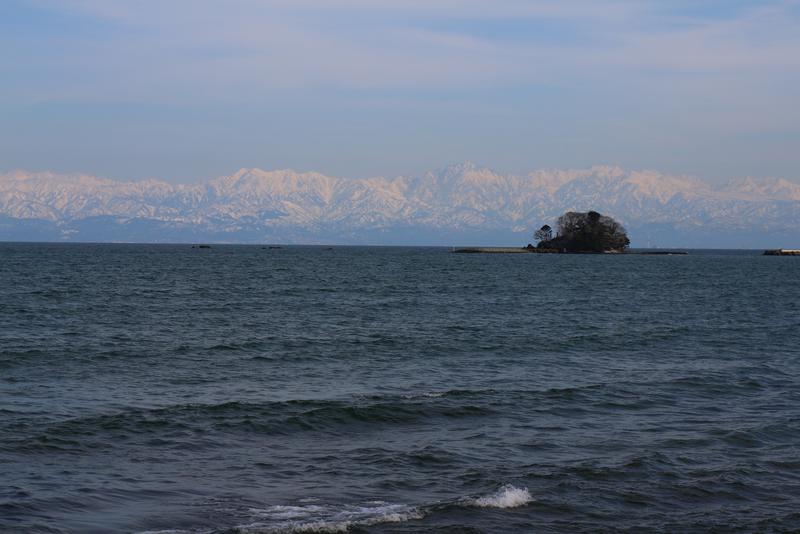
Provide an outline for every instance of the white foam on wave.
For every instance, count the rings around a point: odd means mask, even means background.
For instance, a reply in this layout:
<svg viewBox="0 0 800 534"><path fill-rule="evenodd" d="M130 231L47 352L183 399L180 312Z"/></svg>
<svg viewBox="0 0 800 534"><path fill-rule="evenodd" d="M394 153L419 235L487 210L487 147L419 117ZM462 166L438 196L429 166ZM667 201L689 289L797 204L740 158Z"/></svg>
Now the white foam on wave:
<svg viewBox="0 0 800 534"><path fill-rule="evenodd" d="M446 396L449 393L446 391L439 392L435 391L433 392L428 392L409 394L405 394L400 397L406 400L412 400L428 398L438 398Z"/></svg>
<svg viewBox="0 0 800 534"><path fill-rule="evenodd" d="M473 506L492 508L512 508L528 504L534 500L527 488L518 488L512 485L505 485L496 492L492 494L474 499L471 503Z"/></svg>
<svg viewBox="0 0 800 534"><path fill-rule="evenodd" d="M265 533L332 533L345 532L354 527L361 527L387 523L397 523L415 519L421 519L424 515L418 508L400 504L392 504L380 501L374 501L359 505L350 505L339 507L326 505L274 506L264 509L250 509L258 520L248 525L239 525L236 530L248 534Z"/></svg>

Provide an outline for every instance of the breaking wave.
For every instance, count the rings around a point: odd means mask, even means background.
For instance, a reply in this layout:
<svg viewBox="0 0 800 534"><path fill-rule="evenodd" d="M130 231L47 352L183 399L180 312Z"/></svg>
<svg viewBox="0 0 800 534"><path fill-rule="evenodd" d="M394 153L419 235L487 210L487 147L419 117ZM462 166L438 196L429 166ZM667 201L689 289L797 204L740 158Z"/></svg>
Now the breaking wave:
<svg viewBox="0 0 800 534"><path fill-rule="evenodd" d="M518 488L512 485L505 485L492 494L477 498L472 501L472 505L479 507L492 508L515 508L529 503L533 501L531 494L527 488Z"/></svg>
<svg viewBox="0 0 800 534"><path fill-rule="evenodd" d="M340 508L326 505L274 506L264 509L251 509L257 519L253 524L237 526L235 531L244 534L298 533L329 533L346 532L353 528L389 523L396 523L423 518L424 514L420 509L402 504L392 504L381 501L373 501L356 506L347 506Z"/></svg>
<svg viewBox="0 0 800 534"><path fill-rule="evenodd" d="M312 533L328 533L347 532L354 529L383 524L419 520L438 510L465 507L474 507L507 509L522 506L534 500L527 488L519 488L509 484L501 487L493 493L477 498L464 498L453 501L426 505L414 506L403 504L394 504L382 501L372 501L357 505L331 505L314 503L298 505L280 505L263 508L250 508L253 517L251 523L234 527L234 532L245 534Z"/></svg>

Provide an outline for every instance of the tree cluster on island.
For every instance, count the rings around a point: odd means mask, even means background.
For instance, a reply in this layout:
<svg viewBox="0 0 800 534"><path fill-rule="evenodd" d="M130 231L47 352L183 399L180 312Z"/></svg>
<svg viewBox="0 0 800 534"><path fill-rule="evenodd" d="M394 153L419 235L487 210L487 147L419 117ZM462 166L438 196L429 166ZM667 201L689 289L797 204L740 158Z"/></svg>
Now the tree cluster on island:
<svg viewBox="0 0 800 534"><path fill-rule="evenodd" d="M623 252L629 247L630 242L625 229L621 224L612 218L601 214L595 211L587 212L567 212L558 219L556 236L553 238L553 230L549 225L545 225L535 232L534 236L538 243L536 249L556 250L562 252L582 252L586 253Z"/></svg>

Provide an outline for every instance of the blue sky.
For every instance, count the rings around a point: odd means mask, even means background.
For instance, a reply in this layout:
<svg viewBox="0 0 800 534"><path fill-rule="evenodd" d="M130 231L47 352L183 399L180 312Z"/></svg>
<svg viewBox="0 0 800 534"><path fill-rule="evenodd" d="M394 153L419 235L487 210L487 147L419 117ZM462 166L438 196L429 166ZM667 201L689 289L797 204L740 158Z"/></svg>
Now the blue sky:
<svg viewBox="0 0 800 534"><path fill-rule="evenodd" d="M241 167L292 168L352 177L409 174L468 159L505 172L610 164L694 175L713 181L749 175L800 178L800 1L496 0L102 0L2 0L0 14L0 172L14 169L76 171L127 179L155 177L175 182L189 182L230 173Z"/></svg>

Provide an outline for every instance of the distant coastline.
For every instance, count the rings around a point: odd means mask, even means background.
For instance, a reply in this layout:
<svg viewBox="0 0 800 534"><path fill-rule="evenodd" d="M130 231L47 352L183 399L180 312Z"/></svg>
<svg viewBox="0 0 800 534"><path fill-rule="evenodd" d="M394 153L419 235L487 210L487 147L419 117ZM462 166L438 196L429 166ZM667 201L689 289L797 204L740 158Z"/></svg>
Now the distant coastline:
<svg viewBox="0 0 800 534"><path fill-rule="evenodd" d="M800 256L800 249L771 249L769 250L765 250L763 254L769 256Z"/></svg>
<svg viewBox="0 0 800 534"><path fill-rule="evenodd" d="M453 250L454 253L472 253L495 254L531 253L558 253L558 250L552 249L542 249L518 247L467 247L463 248L458 248Z"/></svg>
<svg viewBox="0 0 800 534"><path fill-rule="evenodd" d="M654 250L632 251L628 250L624 251L588 252L574 252L562 251L555 249L546 249L522 247L464 247L451 250L453 253L482 254L512 254L523 253L546 254L622 254L645 255L687 255L690 253L685 250Z"/></svg>

